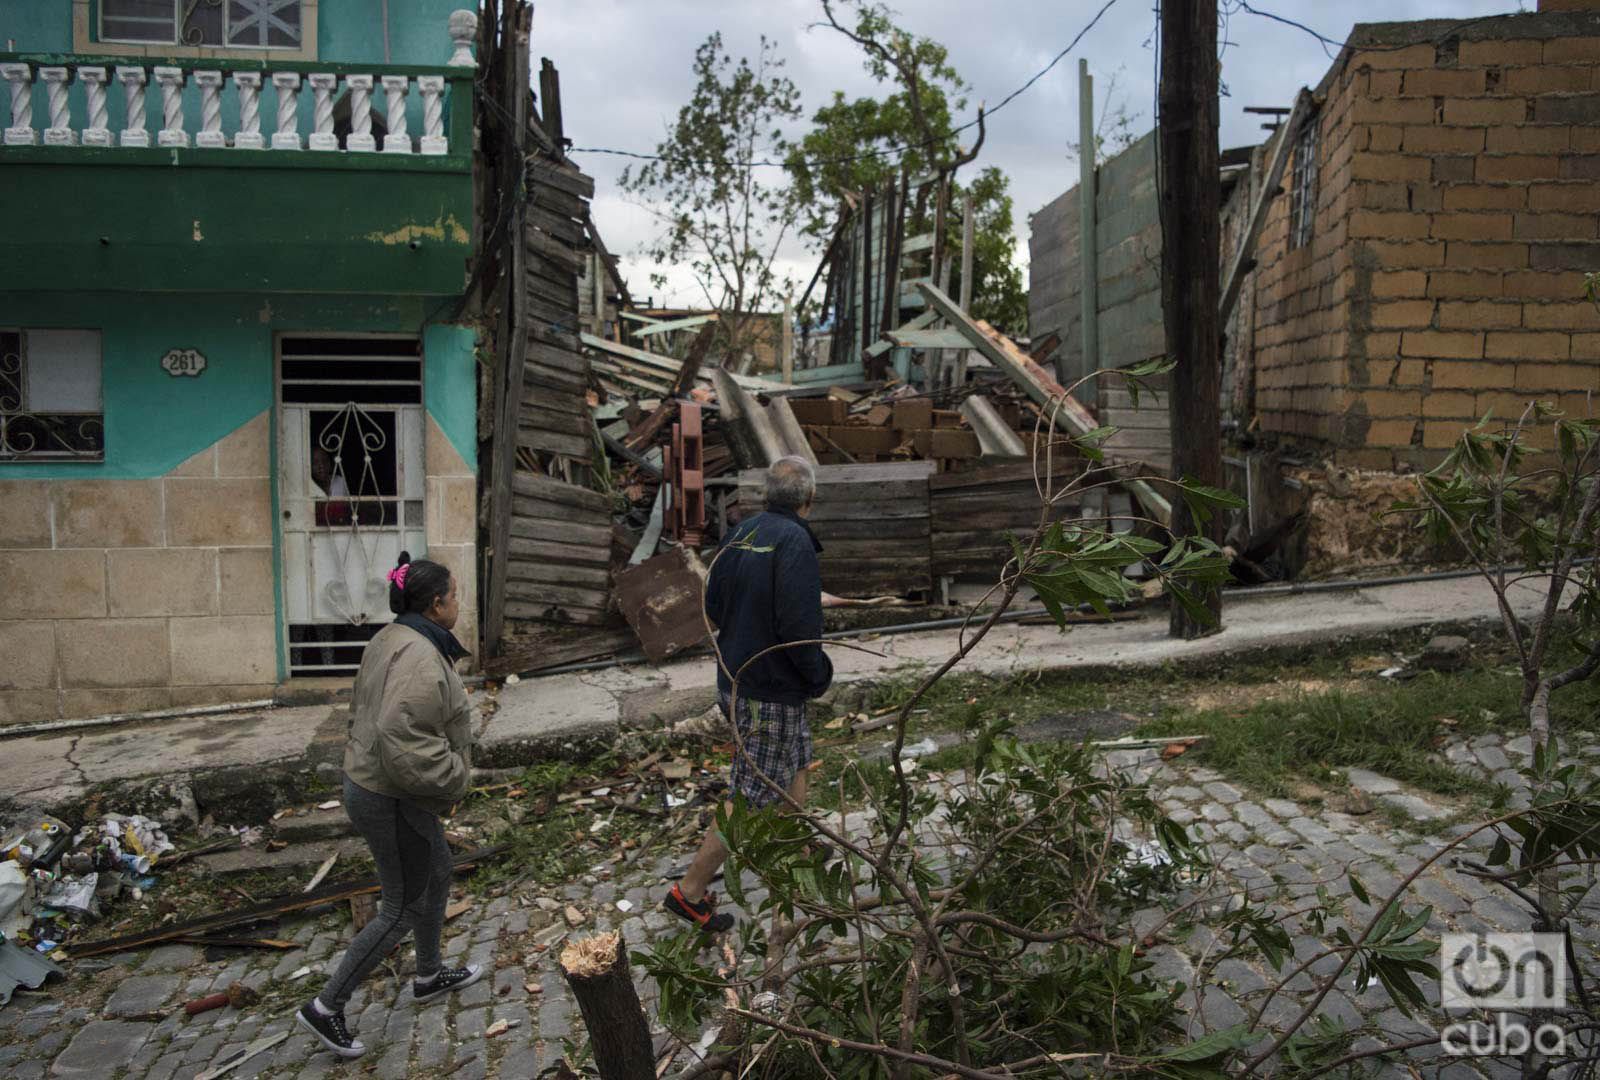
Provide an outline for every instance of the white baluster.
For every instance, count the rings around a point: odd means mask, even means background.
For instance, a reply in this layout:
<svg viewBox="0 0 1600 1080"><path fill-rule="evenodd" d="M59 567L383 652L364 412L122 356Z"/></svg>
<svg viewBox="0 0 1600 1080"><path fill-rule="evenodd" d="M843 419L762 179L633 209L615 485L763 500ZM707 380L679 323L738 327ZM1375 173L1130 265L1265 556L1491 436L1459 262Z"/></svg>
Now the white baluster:
<svg viewBox="0 0 1600 1080"><path fill-rule="evenodd" d="M79 81L84 85L87 120L86 126L82 134L82 143L86 146L108 147L112 145L112 137L108 127L107 84L108 73L106 67L79 67L77 73Z"/></svg>
<svg viewBox="0 0 1600 1080"><path fill-rule="evenodd" d="M234 139L234 148L260 150L265 148L265 141L260 129L260 116L259 107L262 76L260 72L234 72L233 79L238 93L240 116L239 130Z"/></svg>
<svg viewBox="0 0 1600 1080"><path fill-rule="evenodd" d="M374 86L374 77L369 74L346 75L346 84L349 89L351 124L351 131L346 140L346 150L351 151L375 151L377 147L371 131L371 92Z"/></svg>
<svg viewBox="0 0 1600 1080"><path fill-rule="evenodd" d="M338 150L338 141L333 129L333 104L332 97L337 84L337 76L330 73L317 73L309 75L308 80L314 91L314 130L309 139L310 150Z"/></svg>
<svg viewBox="0 0 1600 1080"><path fill-rule="evenodd" d="M154 68L155 79L161 90L163 118L163 126L158 135L158 145L162 147L185 148L189 146L189 137L183 126L183 112L182 93L185 81L182 70L176 67L158 66Z"/></svg>
<svg viewBox="0 0 1600 1080"><path fill-rule="evenodd" d="M220 98L224 75L219 71L195 71L193 77L194 81L201 89L201 129L196 136L196 146L208 148L224 148L227 142L221 126L221 103Z"/></svg>
<svg viewBox="0 0 1600 1080"><path fill-rule="evenodd" d="M449 16L447 24L449 33L454 43L454 51L447 66L476 67L476 62L472 54L471 48L478 24L478 15L472 10L456 10Z"/></svg>
<svg viewBox="0 0 1600 1080"><path fill-rule="evenodd" d="M409 154L413 151L408 131L406 111L409 80L408 76L383 75L381 81L387 96L386 133L383 140L383 153Z"/></svg>
<svg viewBox="0 0 1600 1080"><path fill-rule="evenodd" d="M7 63L0 66L0 73L10 85L11 101L11 124L4 130L4 145L33 145L36 141L36 132L32 125L32 70L27 63Z"/></svg>
<svg viewBox="0 0 1600 1080"><path fill-rule="evenodd" d="M423 98L423 134L420 141L422 153L426 155L445 155L448 151L448 141L443 132L442 97L446 80L441 76L418 76L417 84Z"/></svg>
<svg viewBox="0 0 1600 1080"><path fill-rule="evenodd" d="M77 137L71 126L68 91L71 81L71 73L64 65L39 68L39 77L46 85L48 98L49 124L44 133L44 144L52 146L72 146L77 144Z"/></svg>
<svg viewBox="0 0 1600 1080"><path fill-rule="evenodd" d="M297 72L274 72L271 80L277 92L278 101L275 132L271 144L274 150L298 150L303 148L298 129L298 102L301 77Z"/></svg>
<svg viewBox="0 0 1600 1080"><path fill-rule="evenodd" d="M120 144L125 147L146 147L150 146L149 133L146 127L146 91L147 75L142 67L119 66L116 70L118 80L123 84L125 97L125 125L119 137Z"/></svg>

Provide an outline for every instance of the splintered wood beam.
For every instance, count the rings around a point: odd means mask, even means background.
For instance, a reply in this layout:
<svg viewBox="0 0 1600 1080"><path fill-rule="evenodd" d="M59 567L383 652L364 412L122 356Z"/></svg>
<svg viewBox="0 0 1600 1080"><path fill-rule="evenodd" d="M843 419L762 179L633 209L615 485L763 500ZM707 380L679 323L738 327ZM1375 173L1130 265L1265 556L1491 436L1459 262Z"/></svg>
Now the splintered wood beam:
<svg viewBox="0 0 1600 1080"><path fill-rule="evenodd" d="M641 329L634 331L634 336L643 337L672 331L697 327L707 323L717 322L719 318L718 313L710 313L705 315L692 316L664 322L655 322Z"/></svg>
<svg viewBox="0 0 1600 1080"><path fill-rule="evenodd" d="M1246 230L1240 241L1232 262L1223 280L1219 308L1219 324L1225 328L1232 310L1241 292L1243 279L1254 261L1253 255L1256 242L1263 227L1267 211L1277 194L1292 143L1297 140L1298 128L1305 120L1310 106L1311 94L1303 87L1297 96L1288 120L1281 129L1271 162L1253 206Z"/></svg>
<svg viewBox="0 0 1600 1080"><path fill-rule="evenodd" d="M888 337L897 346L922 349L964 349L969 347L968 339L959 331L950 329L939 329L935 330L897 330L889 332Z"/></svg>
<svg viewBox="0 0 1600 1080"><path fill-rule="evenodd" d="M1004 372L1042 408L1050 409L1058 403L1057 416L1080 435L1096 429L1100 426L1094 416L1043 368L1009 339L982 320L975 320L936 286L923 282L917 285L930 304L984 356ZM1172 504L1145 481L1134 479L1123 482L1150 515L1165 526L1171 523Z"/></svg>
<svg viewBox="0 0 1600 1080"><path fill-rule="evenodd" d="M675 375L681 368L683 362L676 359L607 340L585 332L579 336L583 344L591 348L636 362Z"/></svg>

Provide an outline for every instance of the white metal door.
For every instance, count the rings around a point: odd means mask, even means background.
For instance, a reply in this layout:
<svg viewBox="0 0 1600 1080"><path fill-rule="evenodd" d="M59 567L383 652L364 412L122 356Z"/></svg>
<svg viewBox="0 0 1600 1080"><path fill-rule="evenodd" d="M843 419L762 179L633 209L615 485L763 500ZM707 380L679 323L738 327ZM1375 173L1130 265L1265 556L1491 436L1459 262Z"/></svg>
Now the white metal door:
<svg viewBox="0 0 1600 1080"><path fill-rule="evenodd" d="M403 549L420 558L426 548L424 442L420 342L414 337L294 336L279 338L279 490L286 630L291 676L349 675L359 664L362 645L389 619L387 574Z"/></svg>

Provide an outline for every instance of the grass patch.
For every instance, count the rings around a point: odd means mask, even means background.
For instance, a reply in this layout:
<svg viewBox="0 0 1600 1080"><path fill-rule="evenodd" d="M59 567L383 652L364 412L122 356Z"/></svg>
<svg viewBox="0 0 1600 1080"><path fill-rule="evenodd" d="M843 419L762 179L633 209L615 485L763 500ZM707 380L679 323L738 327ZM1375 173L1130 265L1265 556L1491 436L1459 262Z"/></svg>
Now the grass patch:
<svg viewBox="0 0 1600 1080"><path fill-rule="evenodd" d="M1470 737L1493 732L1521 733L1520 678L1503 669L1481 668L1450 674L1425 672L1410 681L1361 683L1358 689L1317 694L1297 694L1240 708L1167 713L1140 726L1139 734L1151 736L1203 733L1211 736L1191 750L1190 759L1224 771L1266 794L1290 797L1300 783L1341 784L1340 770L1364 767L1425 791L1451 796L1466 796L1486 806L1495 803L1499 785L1467 776L1440 760L1437 752L1450 736ZM1600 681L1571 687L1555 704L1552 720L1558 731L1591 722L1600 706Z"/></svg>

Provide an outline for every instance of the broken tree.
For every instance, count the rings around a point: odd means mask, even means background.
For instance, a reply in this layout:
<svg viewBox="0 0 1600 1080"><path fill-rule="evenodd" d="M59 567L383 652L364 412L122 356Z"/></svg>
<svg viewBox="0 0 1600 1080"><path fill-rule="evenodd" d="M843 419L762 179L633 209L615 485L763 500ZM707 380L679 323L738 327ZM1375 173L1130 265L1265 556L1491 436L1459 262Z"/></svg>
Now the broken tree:
<svg viewBox="0 0 1600 1080"><path fill-rule="evenodd" d="M560 966L577 1002L590 1036L595 1064L602 1080L655 1080L655 1060L647 1021L633 983L623 938L619 932L607 932L580 939L567 946L560 958Z"/></svg>

